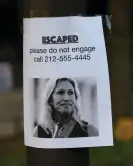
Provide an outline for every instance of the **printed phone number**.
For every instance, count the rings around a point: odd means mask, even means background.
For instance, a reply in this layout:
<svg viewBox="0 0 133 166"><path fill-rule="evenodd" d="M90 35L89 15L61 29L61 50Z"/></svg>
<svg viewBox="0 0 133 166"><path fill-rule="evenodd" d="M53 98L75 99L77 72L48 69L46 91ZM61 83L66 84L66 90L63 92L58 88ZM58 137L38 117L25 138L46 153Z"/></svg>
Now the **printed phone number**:
<svg viewBox="0 0 133 166"><path fill-rule="evenodd" d="M90 60L91 58L90 54L86 54L88 55L77 55L73 57L74 56L69 55L59 56L60 57L54 56L47 56L43 57L43 56L35 58L34 57L34 62L47 62L45 63L52 62L64 62L69 61L70 63L70 61L85 60Z"/></svg>

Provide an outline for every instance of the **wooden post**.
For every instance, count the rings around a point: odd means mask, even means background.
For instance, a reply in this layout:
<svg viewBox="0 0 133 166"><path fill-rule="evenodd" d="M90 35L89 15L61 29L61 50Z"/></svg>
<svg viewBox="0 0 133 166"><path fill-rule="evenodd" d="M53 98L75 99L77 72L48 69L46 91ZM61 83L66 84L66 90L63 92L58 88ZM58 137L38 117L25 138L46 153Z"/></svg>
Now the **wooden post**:
<svg viewBox="0 0 133 166"><path fill-rule="evenodd" d="M43 165L50 166L69 166L67 165L74 166L89 166L89 153L88 148L67 149L60 149L56 150L52 149L39 149L28 147L27 148L27 158L28 166L45 166ZM79 2L75 0L68 0L64 1L60 0L26 0L25 3L25 13L24 17L42 17L61 16L68 16L73 15L84 14L85 12L85 8L86 8L84 0L79 1Z"/></svg>

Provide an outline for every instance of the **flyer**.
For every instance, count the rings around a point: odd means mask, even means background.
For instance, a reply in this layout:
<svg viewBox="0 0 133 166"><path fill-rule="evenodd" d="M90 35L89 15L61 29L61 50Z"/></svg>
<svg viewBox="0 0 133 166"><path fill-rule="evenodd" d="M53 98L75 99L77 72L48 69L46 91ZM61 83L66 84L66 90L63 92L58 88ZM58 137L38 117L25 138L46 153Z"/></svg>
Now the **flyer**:
<svg viewBox="0 0 133 166"><path fill-rule="evenodd" d="M25 145L37 148L73 148L86 147L109 146L113 146L112 123L110 89L108 67L106 50L103 31L102 20L101 16L93 17L87 17L76 16L72 17L64 17L42 18L28 18L24 19L24 73L24 123Z"/></svg>

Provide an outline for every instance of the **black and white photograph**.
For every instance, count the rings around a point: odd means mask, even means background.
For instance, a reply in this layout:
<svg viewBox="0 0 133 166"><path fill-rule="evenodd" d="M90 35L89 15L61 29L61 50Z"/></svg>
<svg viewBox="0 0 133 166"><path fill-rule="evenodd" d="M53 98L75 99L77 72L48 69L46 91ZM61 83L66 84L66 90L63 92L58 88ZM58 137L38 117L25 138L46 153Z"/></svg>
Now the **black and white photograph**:
<svg viewBox="0 0 133 166"><path fill-rule="evenodd" d="M42 138L70 138L91 137L95 137L99 136L98 120L97 95L97 83L95 78L69 78L66 77L62 78L46 78L48 79L40 78L32 78L33 86L33 112L32 116L33 128L33 137Z"/></svg>

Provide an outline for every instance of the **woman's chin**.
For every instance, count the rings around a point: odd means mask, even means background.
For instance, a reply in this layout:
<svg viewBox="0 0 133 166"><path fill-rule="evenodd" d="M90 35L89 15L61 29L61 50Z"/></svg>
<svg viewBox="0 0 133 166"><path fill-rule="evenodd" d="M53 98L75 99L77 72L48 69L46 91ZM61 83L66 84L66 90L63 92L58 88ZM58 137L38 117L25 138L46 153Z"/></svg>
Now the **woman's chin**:
<svg viewBox="0 0 133 166"><path fill-rule="evenodd" d="M68 117L72 116L73 111L68 110L70 111L67 110L66 112L65 109L62 113L63 118L64 117Z"/></svg>

